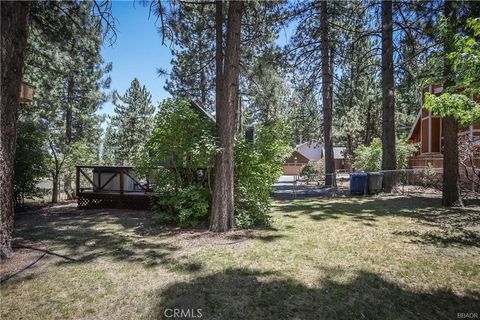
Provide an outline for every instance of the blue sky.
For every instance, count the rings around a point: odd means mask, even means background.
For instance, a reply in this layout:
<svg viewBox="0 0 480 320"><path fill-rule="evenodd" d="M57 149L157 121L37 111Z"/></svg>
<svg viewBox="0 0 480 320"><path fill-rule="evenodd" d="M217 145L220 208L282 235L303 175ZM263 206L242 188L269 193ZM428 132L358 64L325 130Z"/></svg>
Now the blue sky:
<svg viewBox="0 0 480 320"><path fill-rule="evenodd" d="M170 70L170 61L172 58L169 47L161 45L161 37L157 30L155 23L156 17L151 16L149 20L149 8L142 5L137 1L135 5L129 1L112 1L112 7L113 15L118 20L117 25L117 40L111 47L107 42L104 46L101 53L106 62L112 62L113 68L110 74L112 81L110 90L116 89L122 95L129 86L132 80L137 77L142 85L145 85L152 95L152 102L156 105L160 101L170 96L163 88L166 78L157 76L157 68ZM114 106L110 100L101 107L100 113L112 114Z"/></svg>
<svg viewBox="0 0 480 320"><path fill-rule="evenodd" d="M161 46L161 36L157 31L155 15L149 18L149 6L145 7L138 1L134 3L130 1L112 1L112 14L118 21L116 25L117 29L117 40L111 47L106 40L101 53L106 62L111 62L113 66L110 76L112 80L110 91L116 90L122 95L129 86L132 80L137 77L142 85L145 85L152 95L152 103L157 107L159 102L170 96L163 88L166 79L157 75L157 68L169 70L172 57L168 44ZM291 25L280 31L277 42L280 46L285 44L293 31L293 27ZM97 113L112 115L114 108L112 102L108 100Z"/></svg>

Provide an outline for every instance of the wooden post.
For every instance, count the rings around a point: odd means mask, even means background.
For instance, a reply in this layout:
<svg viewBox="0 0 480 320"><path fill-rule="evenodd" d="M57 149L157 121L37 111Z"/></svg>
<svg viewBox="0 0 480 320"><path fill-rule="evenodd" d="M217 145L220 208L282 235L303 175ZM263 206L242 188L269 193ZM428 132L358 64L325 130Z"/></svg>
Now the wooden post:
<svg viewBox="0 0 480 320"><path fill-rule="evenodd" d="M79 166L76 166L76 193L77 197L79 195L80 187L80 170Z"/></svg>
<svg viewBox="0 0 480 320"><path fill-rule="evenodd" d="M124 175L123 168L121 168L119 169L120 179L120 194L123 195L124 191Z"/></svg>
<svg viewBox="0 0 480 320"><path fill-rule="evenodd" d="M98 173L98 191L101 191L102 188L100 187L102 187L101 182L101 169L99 168L97 168L98 172L97 175Z"/></svg>

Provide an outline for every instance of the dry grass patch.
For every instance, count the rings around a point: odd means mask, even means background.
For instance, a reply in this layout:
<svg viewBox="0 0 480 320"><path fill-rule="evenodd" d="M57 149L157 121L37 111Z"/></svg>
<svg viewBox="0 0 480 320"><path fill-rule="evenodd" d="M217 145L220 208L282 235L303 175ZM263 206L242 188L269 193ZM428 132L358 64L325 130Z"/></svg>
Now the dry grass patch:
<svg viewBox="0 0 480 320"><path fill-rule="evenodd" d="M36 214L19 215L17 236L48 245L49 249L76 258L74 262L51 256L41 261L34 271L23 273L3 284L1 292L1 319L79 319L116 319L165 318L164 313L167 308L200 309L204 319L337 319L354 318L363 319L455 319L458 313L480 312L480 243L479 238L480 214L478 208L454 209L440 208L436 198L377 197L373 198L347 198L275 202L272 228L267 230L248 230L216 235L204 230L186 230L168 229L153 224L149 212L111 210L81 211L68 206Z"/></svg>

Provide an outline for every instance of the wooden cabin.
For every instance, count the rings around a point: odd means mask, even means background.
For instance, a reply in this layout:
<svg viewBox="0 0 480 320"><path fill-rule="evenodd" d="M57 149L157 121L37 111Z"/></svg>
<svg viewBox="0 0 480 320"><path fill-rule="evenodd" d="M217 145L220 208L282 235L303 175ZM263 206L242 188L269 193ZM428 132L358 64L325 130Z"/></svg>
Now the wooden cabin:
<svg viewBox="0 0 480 320"><path fill-rule="evenodd" d="M291 156L287 158L283 166L283 175L299 175L302 170L303 166L310 162L316 162L324 159L325 155L324 145L314 142L306 142L296 146L293 150ZM345 147L333 147L333 153L335 165L335 170L345 170L345 166L344 155Z"/></svg>
<svg viewBox="0 0 480 320"><path fill-rule="evenodd" d="M442 125L443 119L439 116L435 116L429 111L422 107L419 111L416 120L409 133L407 141L413 144L417 144L419 148L417 152L412 156L409 163L410 168L426 168L430 165L435 168L443 169L443 137L444 135ZM480 139L480 123L468 126L459 129L458 135L469 135L473 140ZM443 91L442 85L430 85L422 90L422 106L425 99L425 93L429 92L438 95Z"/></svg>

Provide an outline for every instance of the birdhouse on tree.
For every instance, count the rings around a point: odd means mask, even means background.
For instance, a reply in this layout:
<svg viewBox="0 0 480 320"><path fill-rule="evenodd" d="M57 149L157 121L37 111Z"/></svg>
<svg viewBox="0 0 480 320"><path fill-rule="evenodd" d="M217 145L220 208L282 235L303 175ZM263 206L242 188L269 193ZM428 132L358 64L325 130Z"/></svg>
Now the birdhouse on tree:
<svg viewBox="0 0 480 320"><path fill-rule="evenodd" d="M33 98L33 87L29 85L26 83L22 82L20 92L20 101L23 102L32 102Z"/></svg>

